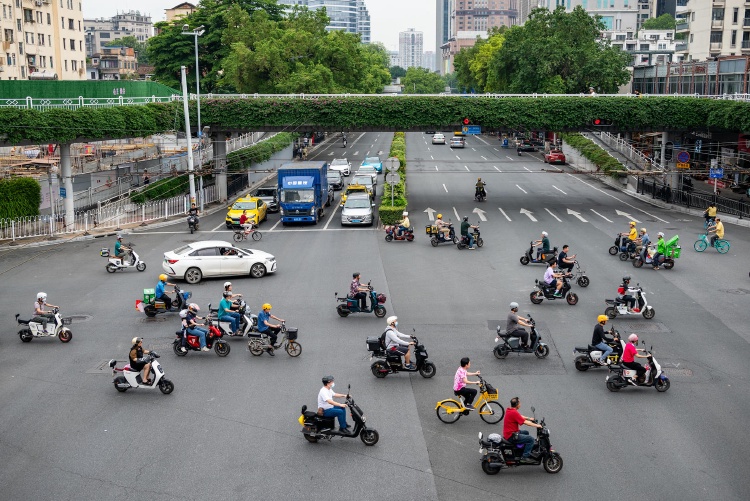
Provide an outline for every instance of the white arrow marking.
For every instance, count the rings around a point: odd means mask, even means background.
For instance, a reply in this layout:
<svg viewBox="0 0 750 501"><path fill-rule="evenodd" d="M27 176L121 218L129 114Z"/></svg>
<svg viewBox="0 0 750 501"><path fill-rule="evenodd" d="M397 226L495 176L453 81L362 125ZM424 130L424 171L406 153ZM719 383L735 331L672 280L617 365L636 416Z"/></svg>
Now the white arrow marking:
<svg viewBox="0 0 750 501"><path fill-rule="evenodd" d="M488 220L487 219L485 215L485 211L481 209L477 208L473 208L475 209L471 212L478 214L479 219L484 222Z"/></svg>
<svg viewBox="0 0 750 501"><path fill-rule="evenodd" d="M552 213L549 209L545 208L546 211L551 215L559 222L561 222L561 221L556 215Z"/></svg>
<svg viewBox="0 0 750 501"><path fill-rule="evenodd" d="M437 172L438 170L438 166L436 164L435 168Z"/></svg>
<svg viewBox="0 0 750 501"><path fill-rule="evenodd" d="M486 157L482 156L481 157L482 159L486 161L488 159Z"/></svg>
<svg viewBox="0 0 750 501"><path fill-rule="evenodd" d="M518 185L516 185L518 189L522 191L525 195L526 194L528 193L522 188Z"/></svg>
<svg viewBox="0 0 750 501"><path fill-rule="evenodd" d="M355 156L359 155L359 151L357 151L354 153L354 157Z"/></svg>
<svg viewBox="0 0 750 501"><path fill-rule="evenodd" d="M553 185L553 189L554 188L559 191L565 195L567 195L567 193L557 187Z"/></svg>
<svg viewBox="0 0 750 501"><path fill-rule="evenodd" d="M532 171L528 168L524 166L525 167L523 168L529 172L530 172Z"/></svg>
<svg viewBox="0 0 750 501"><path fill-rule="evenodd" d="M448 193L448 192L447 188L445 184L443 184L443 187L446 193Z"/></svg>
<svg viewBox="0 0 750 501"><path fill-rule="evenodd" d="M505 212L502 208L499 208L500 211L507 220L507 221L511 222L512 221Z"/></svg>
<svg viewBox="0 0 750 501"><path fill-rule="evenodd" d="M428 213L428 217L430 221L434 221L434 213L436 212L435 210L428 207L425 211L423 212Z"/></svg>
<svg viewBox="0 0 750 501"><path fill-rule="evenodd" d="M614 222L612 221L606 217L602 215L593 209L591 209L591 211L600 217L611 223Z"/></svg>
<svg viewBox="0 0 750 501"><path fill-rule="evenodd" d="M459 216L456 208L454 206L453 209L455 216L458 222L459 221L461 220L460 216Z"/></svg>
<svg viewBox="0 0 750 501"><path fill-rule="evenodd" d="M532 215L533 213L527 210L522 208L520 211L520 213L527 215L530 220L534 222L537 222L537 219Z"/></svg>
<svg viewBox="0 0 750 501"><path fill-rule="evenodd" d="M431 154L431 159L434 160L434 158Z"/></svg>
<svg viewBox="0 0 750 501"><path fill-rule="evenodd" d="M617 215L622 216L624 216L631 220L637 222L635 223L640 223L642 222L638 220L633 217L629 214L625 212L618 210L616 210Z"/></svg>
<svg viewBox="0 0 750 501"><path fill-rule="evenodd" d="M496 151L500 151L498 149L493 147L493 149Z"/></svg>
<svg viewBox="0 0 750 501"><path fill-rule="evenodd" d="M464 166L467 171L470 171L468 167L469 166L464 165L466 166Z"/></svg>
<svg viewBox="0 0 750 501"><path fill-rule="evenodd" d="M512 161L514 161L514 159L512 157L508 156L505 157Z"/></svg>
<svg viewBox="0 0 750 501"><path fill-rule="evenodd" d="M329 156L333 156L334 154L335 153L331 152L330 151Z"/></svg>
<svg viewBox="0 0 750 501"><path fill-rule="evenodd" d="M578 218L581 222L587 223L588 221L581 216L581 214L568 208L567 211L567 212L569 215L573 215Z"/></svg>

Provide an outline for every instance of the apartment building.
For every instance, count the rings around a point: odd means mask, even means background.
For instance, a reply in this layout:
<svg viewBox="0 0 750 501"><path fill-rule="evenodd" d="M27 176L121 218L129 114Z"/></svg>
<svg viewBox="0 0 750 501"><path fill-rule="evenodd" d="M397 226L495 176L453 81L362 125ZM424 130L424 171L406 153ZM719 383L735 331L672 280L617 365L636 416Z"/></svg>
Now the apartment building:
<svg viewBox="0 0 750 501"><path fill-rule="evenodd" d="M58 80L82 80L86 78L85 69L85 54L82 7L82 0L0 0L0 40L2 44L0 51L0 79L9 80L43 79Z"/></svg>
<svg viewBox="0 0 750 501"><path fill-rule="evenodd" d="M446 68L442 60L442 46L447 43L453 35L453 23L454 17L453 13L455 0L436 0L436 29L435 52L435 64L442 75L446 74Z"/></svg>
<svg viewBox="0 0 750 501"><path fill-rule="evenodd" d="M133 48L127 47L113 47L105 47L91 58L91 65L87 70L89 73L89 79L111 80L138 79L138 69L137 56Z"/></svg>
<svg viewBox="0 0 750 501"><path fill-rule="evenodd" d="M423 40L423 33L410 28L407 31L399 33L399 54L401 62L401 66L405 69L412 67L423 67L423 55L424 51Z"/></svg>
<svg viewBox="0 0 750 501"><path fill-rule="evenodd" d="M516 6L516 0L454 0L454 12L453 31L452 35L456 35L460 31L481 31L486 32L494 28L498 28L502 26L510 26L517 23L518 12Z"/></svg>
<svg viewBox="0 0 750 501"><path fill-rule="evenodd" d="M723 56L729 56L750 55L750 0L689 0L684 10L678 14L677 23L677 33L682 34L683 40L677 45L677 53L682 54L685 60L692 61L702 61Z"/></svg>
<svg viewBox="0 0 750 501"><path fill-rule="evenodd" d="M110 18L84 19L84 25L86 52L87 56L91 57L96 53L101 52L102 48L108 43L130 36L134 37L138 42L144 42L154 35L153 23L150 16L139 12L140 11L132 11L119 13Z"/></svg>
<svg viewBox="0 0 750 501"><path fill-rule="evenodd" d="M166 21L169 23L177 19L182 18L192 13L197 10L197 6L195 4L187 2L183 2L169 9L165 9Z"/></svg>
<svg viewBox="0 0 750 501"><path fill-rule="evenodd" d="M312 10L325 8L327 14L330 19L330 24L325 28L328 30L341 30L346 32L359 34L363 43L370 43L371 39L370 16L364 0L284 0L277 3L290 6L287 10L291 10L292 6L305 6Z"/></svg>

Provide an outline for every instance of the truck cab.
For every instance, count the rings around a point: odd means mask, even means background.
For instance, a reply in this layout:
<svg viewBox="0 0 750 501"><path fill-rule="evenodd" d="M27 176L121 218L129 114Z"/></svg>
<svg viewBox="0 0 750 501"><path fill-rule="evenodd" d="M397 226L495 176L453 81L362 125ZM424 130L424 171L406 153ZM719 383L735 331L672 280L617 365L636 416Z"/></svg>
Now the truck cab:
<svg viewBox="0 0 750 501"><path fill-rule="evenodd" d="M324 207L328 201L327 163L323 162L299 162L282 166L278 171L279 204L282 224L297 222L311 222L315 225L324 215Z"/></svg>

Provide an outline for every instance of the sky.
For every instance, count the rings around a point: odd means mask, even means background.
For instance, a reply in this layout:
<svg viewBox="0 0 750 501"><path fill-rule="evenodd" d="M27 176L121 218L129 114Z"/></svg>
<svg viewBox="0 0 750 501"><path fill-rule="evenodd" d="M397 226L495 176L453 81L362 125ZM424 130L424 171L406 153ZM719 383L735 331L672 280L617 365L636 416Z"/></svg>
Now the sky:
<svg viewBox="0 0 750 501"><path fill-rule="evenodd" d="M435 41L435 18L436 0L364 0L370 13L371 19L371 37L373 41L381 42L390 50L398 50L398 33L411 28L424 33L424 47L426 51L434 51ZM165 20L164 10L180 4L182 0L121 0L114 2L107 0L82 0L84 17L89 18L111 17L118 12L134 10L151 16L153 22ZM198 0L187 0L197 5Z"/></svg>

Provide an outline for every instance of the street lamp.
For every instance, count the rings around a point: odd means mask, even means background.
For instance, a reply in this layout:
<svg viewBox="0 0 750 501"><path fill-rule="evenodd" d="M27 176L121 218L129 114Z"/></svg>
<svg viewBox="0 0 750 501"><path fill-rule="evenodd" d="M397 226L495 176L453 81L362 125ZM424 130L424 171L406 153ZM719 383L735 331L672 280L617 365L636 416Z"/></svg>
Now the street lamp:
<svg viewBox="0 0 750 501"><path fill-rule="evenodd" d="M198 39L198 37L205 33L203 24L193 31L189 31L190 29L188 24L184 24L182 27L182 35L194 35L195 47L196 82L197 110L197 134L199 142L198 148L199 158L199 164L202 170L201 132L202 134L201 123L200 96L199 77ZM201 194L202 192L202 175L199 179ZM203 208L203 198L201 195L201 208ZM187 131L188 135L191 132Z"/></svg>

